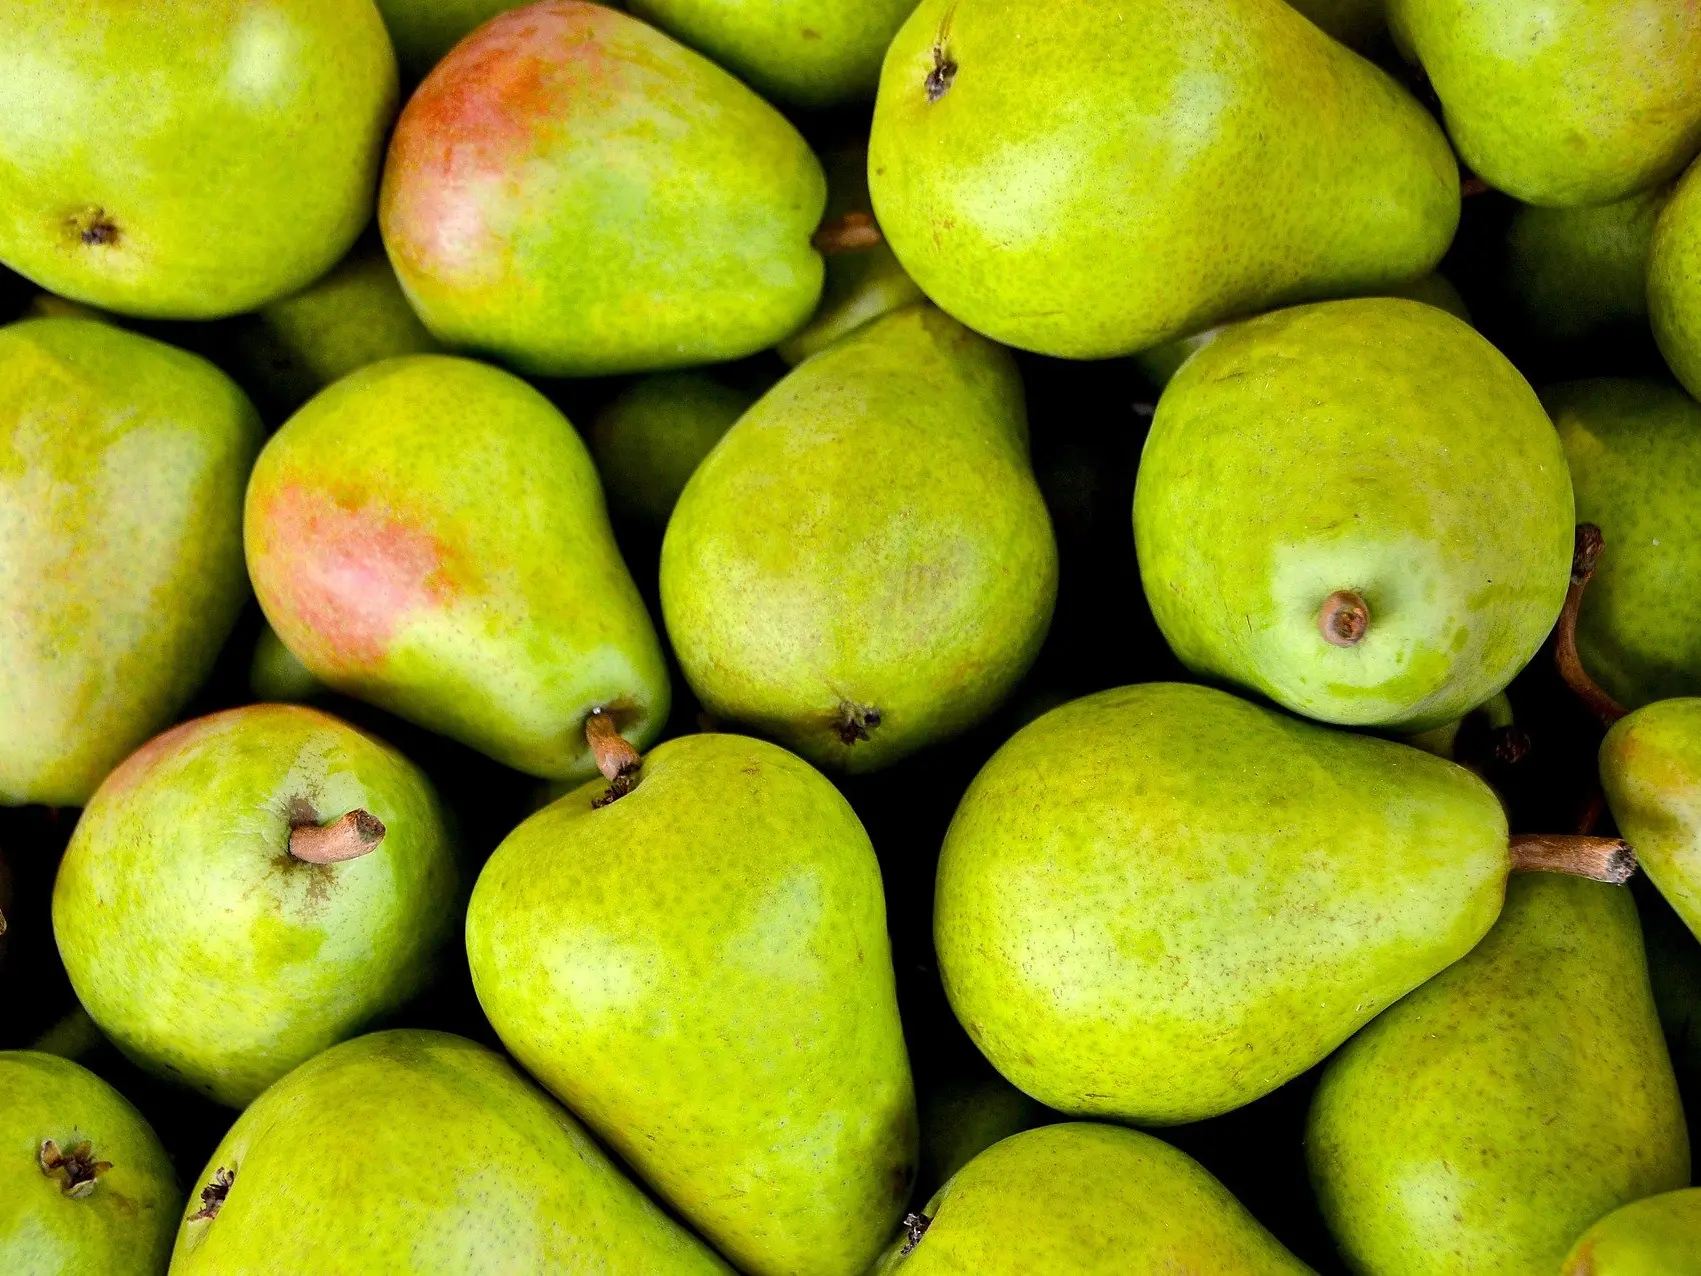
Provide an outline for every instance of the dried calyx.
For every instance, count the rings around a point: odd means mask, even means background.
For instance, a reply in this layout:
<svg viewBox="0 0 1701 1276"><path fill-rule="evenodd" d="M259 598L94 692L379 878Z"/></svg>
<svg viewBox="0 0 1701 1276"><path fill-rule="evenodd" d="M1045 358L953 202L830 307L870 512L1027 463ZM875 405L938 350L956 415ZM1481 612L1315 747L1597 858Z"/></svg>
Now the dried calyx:
<svg viewBox="0 0 1701 1276"><path fill-rule="evenodd" d="M387 835L385 825L376 817L361 809L355 809L326 824L303 822L292 825L289 842L289 853L298 860L315 864L333 864L357 858L374 851Z"/></svg>
<svg viewBox="0 0 1701 1276"><path fill-rule="evenodd" d="M189 1221L211 1220L217 1216L225 1201L234 1182L235 1171L221 1166L216 1169L212 1179L200 1192L201 1208L191 1215Z"/></svg>
<svg viewBox="0 0 1701 1276"><path fill-rule="evenodd" d="M586 719L584 728L587 741L600 772L609 783L609 788L592 802L593 809L600 809L626 795L635 787L642 760L638 750L621 736L610 713L605 708L596 708Z"/></svg>
<svg viewBox="0 0 1701 1276"><path fill-rule="evenodd" d="M882 717L881 712L877 707L844 701L840 705L832 720L832 726L842 743L848 746L870 739L872 731L881 725Z"/></svg>
<svg viewBox="0 0 1701 1276"><path fill-rule="evenodd" d="M94 1159L90 1141L83 1141L63 1152L54 1140L45 1140L40 1147L38 1158L42 1172L49 1177L56 1178L64 1195L80 1199L93 1193L98 1177L112 1168L111 1163Z"/></svg>
<svg viewBox="0 0 1701 1276"><path fill-rule="evenodd" d="M1596 683L1583 666L1576 644L1576 629L1584 594L1605 543L1600 528L1585 522L1576 528L1570 581L1562 610L1555 628L1555 662L1562 679L1588 710L1606 727L1625 715L1626 710Z"/></svg>
<svg viewBox="0 0 1701 1276"><path fill-rule="evenodd" d="M904 1245L900 1251L900 1256L908 1255L917 1247L931 1224L931 1218L925 1214L912 1212L905 1215L901 1223L901 1227L906 1237Z"/></svg>
<svg viewBox="0 0 1701 1276"><path fill-rule="evenodd" d="M1336 590L1325 599L1319 612L1318 623L1323 638L1332 645L1339 647L1352 647L1362 641L1368 631L1370 616L1368 606L1362 596L1351 590Z"/></svg>

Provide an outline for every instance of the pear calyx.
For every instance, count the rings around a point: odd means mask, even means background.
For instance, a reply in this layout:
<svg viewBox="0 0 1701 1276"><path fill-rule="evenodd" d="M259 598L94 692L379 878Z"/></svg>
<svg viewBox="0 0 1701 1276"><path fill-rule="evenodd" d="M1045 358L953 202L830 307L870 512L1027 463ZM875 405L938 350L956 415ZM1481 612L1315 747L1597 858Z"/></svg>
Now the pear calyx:
<svg viewBox="0 0 1701 1276"><path fill-rule="evenodd" d="M1588 710L1598 718L1603 726L1610 726L1628 712L1596 683L1583 666L1576 644L1576 628L1584 591L1595 569L1604 544L1604 538L1599 527L1589 522L1577 525L1570 581L1563 607L1555 628L1555 663L1562 679Z"/></svg>
<svg viewBox="0 0 1701 1276"><path fill-rule="evenodd" d="M56 1142L50 1139L43 1141L37 1158L44 1175L59 1179L62 1194L82 1200L92 1194L99 1176L112 1168L111 1163L94 1159L90 1142L85 1140L62 1152Z"/></svg>
<svg viewBox="0 0 1701 1276"><path fill-rule="evenodd" d="M1635 853L1627 842L1620 839L1578 835L1516 834L1511 837L1509 846L1513 871L1552 872L1587 878L1609 884L1623 885L1638 869Z"/></svg>
<svg viewBox="0 0 1701 1276"><path fill-rule="evenodd" d="M933 65L924 81L924 89L928 103L936 102L949 91L958 68L957 63L945 52L945 44L949 31L951 15L949 10L941 25L932 48Z"/></svg>
<svg viewBox="0 0 1701 1276"><path fill-rule="evenodd" d="M852 211L835 220L821 224L811 239L812 246L823 255L833 255L866 250L877 246L884 242L882 233L872 214L865 211Z"/></svg>
<svg viewBox="0 0 1701 1276"><path fill-rule="evenodd" d="M900 1225L906 1237L905 1243L900 1251L900 1257L907 1255L915 1249L931 1225L932 1219L927 1215L916 1212L906 1213Z"/></svg>
<svg viewBox="0 0 1701 1276"><path fill-rule="evenodd" d="M190 1217L188 1221L212 1220L217 1216L225 1201L234 1182L235 1174L234 1170L221 1166L216 1169L212 1179L200 1192L201 1208Z"/></svg>
<svg viewBox="0 0 1701 1276"><path fill-rule="evenodd" d="M876 707L843 700L832 720L832 726L842 743L848 746L870 739L870 733L881 725L882 718L881 711Z"/></svg>
<svg viewBox="0 0 1701 1276"><path fill-rule="evenodd" d="M585 735L600 772L611 785L601 797L593 800L593 809L599 809L626 795L635 786L637 774L641 766L641 754L619 734L612 717L606 709L596 708L587 716L585 723Z"/></svg>
<svg viewBox="0 0 1701 1276"><path fill-rule="evenodd" d="M386 828L382 822L365 810L356 808L328 824L302 823L292 827L289 840L289 852L296 859L315 864L332 864L354 859L374 851L386 836Z"/></svg>
<svg viewBox="0 0 1701 1276"><path fill-rule="evenodd" d="M1336 590L1325 599L1319 613L1319 629L1324 639L1332 645L1339 647L1352 647L1362 641L1368 631L1370 620L1369 608L1362 596L1351 590Z"/></svg>

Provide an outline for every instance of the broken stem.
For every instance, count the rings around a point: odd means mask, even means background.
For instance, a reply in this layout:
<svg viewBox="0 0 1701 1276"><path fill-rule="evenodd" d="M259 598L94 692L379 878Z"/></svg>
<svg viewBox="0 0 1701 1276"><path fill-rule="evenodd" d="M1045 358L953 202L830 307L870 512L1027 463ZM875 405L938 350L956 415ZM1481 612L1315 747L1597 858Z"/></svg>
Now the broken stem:
<svg viewBox="0 0 1701 1276"><path fill-rule="evenodd" d="M1564 604L1555 629L1555 662L1562 679L1590 712L1606 727L1625 716L1626 710L1598 685L1583 666L1576 645L1576 628L1584 592L1595 569L1604 541L1599 528L1587 522L1576 527L1571 577Z"/></svg>
<svg viewBox="0 0 1701 1276"><path fill-rule="evenodd" d="M883 236L872 214L867 212L853 211L845 214L837 220L825 223L812 236L812 246L825 256L865 250L875 247L883 242Z"/></svg>
<svg viewBox="0 0 1701 1276"><path fill-rule="evenodd" d="M1511 864L1514 871L1533 871L1561 873L1617 885L1625 883L1636 872L1637 862L1632 847L1620 839L1591 836L1554 834L1517 834L1510 839Z"/></svg>
<svg viewBox="0 0 1701 1276"><path fill-rule="evenodd" d="M290 854L301 861L316 864L331 864L355 859L376 849L386 836L386 829L382 822L365 810L356 809L325 825L303 824L291 829L289 845Z"/></svg>
<svg viewBox="0 0 1701 1276"><path fill-rule="evenodd" d="M600 772L611 786L592 806L599 808L624 796L632 790L642 759L637 749L620 734L611 715L605 709L597 708L585 720L585 735Z"/></svg>

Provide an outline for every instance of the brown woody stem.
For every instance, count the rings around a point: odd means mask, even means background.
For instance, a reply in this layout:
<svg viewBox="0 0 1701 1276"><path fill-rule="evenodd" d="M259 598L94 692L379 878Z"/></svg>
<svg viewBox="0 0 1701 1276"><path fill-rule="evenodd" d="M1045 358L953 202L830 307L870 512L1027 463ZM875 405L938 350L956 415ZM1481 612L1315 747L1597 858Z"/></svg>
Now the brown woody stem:
<svg viewBox="0 0 1701 1276"><path fill-rule="evenodd" d="M1486 181L1479 177L1472 176L1462 178L1460 185L1461 198L1469 198L1487 193L1493 189Z"/></svg>
<svg viewBox="0 0 1701 1276"><path fill-rule="evenodd" d="M1606 727L1625 715L1626 711L1594 681L1582 664L1576 645L1576 628L1584 592L1595 569L1604 541L1599 527L1585 522L1577 526L1570 582L1564 604L1555 629L1555 662L1562 679L1583 704Z"/></svg>
<svg viewBox="0 0 1701 1276"><path fill-rule="evenodd" d="M871 213L856 211L845 214L837 220L823 224L812 237L812 246L824 256L866 250L877 246L883 242L883 236Z"/></svg>
<svg viewBox="0 0 1701 1276"><path fill-rule="evenodd" d="M307 824L298 825L291 830L289 847L291 855L302 861L315 864L331 864L355 859L376 849L386 836L386 829L382 822L364 810L356 809L325 825Z"/></svg>
<svg viewBox="0 0 1701 1276"><path fill-rule="evenodd" d="M1518 834L1510 838L1510 854L1513 871L1561 873L1617 885L1625 882L1636 872L1637 862L1633 851L1627 843L1619 839L1574 835Z"/></svg>
<svg viewBox="0 0 1701 1276"><path fill-rule="evenodd" d="M1334 646L1349 647L1357 645L1366 635L1370 621L1368 605L1360 595L1350 590L1336 590L1325 599L1319 613L1319 628L1325 640Z"/></svg>

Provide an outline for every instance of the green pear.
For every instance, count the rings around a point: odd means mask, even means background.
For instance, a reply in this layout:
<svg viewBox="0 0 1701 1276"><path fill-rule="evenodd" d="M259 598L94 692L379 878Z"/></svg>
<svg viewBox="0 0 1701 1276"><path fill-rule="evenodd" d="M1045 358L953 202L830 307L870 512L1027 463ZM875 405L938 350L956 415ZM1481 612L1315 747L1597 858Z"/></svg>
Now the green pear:
<svg viewBox="0 0 1701 1276"><path fill-rule="evenodd" d="M1079 360L1125 355L1282 302L1374 290L1433 270L1451 241L1459 216L1458 168L1438 125L1404 89L1279 0L1228 0L1180 6L1161 0L1080 0L1064 5L1036 5L1024 0L922 0L887 52L869 146L869 183L881 229L909 275L946 312L998 342Z"/></svg>
<svg viewBox="0 0 1701 1276"><path fill-rule="evenodd" d="M662 550L659 587L667 629L686 677L709 714L755 727L815 762L854 771L872 770L968 727L993 710L1035 659L1050 622L1056 592L1057 553L1049 518L1032 471L1021 380L1010 355L927 305L884 316L798 367L752 407L695 472L670 519Z"/></svg>
<svg viewBox="0 0 1701 1276"><path fill-rule="evenodd" d="M493 1050L441 1031L395 1030L367 1035L328 1049L279 1080L240 1116L214 1152L178 1230L170 1269L175 1276L269 1276L280 1271L311 1273L384 1272L484 1276L512 1273L594 1273L605 1276L731 1276L730 1269L629 1182L577 1123Z"/></svg>
<svg viewBox="0 0 1701 1276"><path fill-rule="evenodd" d="M60 864L52 902L54 935L76 996L100 1029L139 1066L238 1108L301 1062L398 1006L426 983L435 954L456 923L456 865L445 814L425 775L395 751L327 714L296 706L254 705L191 721L154 738L111 774L85 809Z"/></svg>
<svg viewBox="0 0 1701 1276"><path fill-rule="evenodd" d="M1309 1069L1381 1010L1471 950L1497 917L1510 867L1561 867L1542 860L1544 838L1508 846L1506 818L1494 793L1472 772L1407 745L1320 727L1207 687L1158 682L1102 692L1057 708L1020 730L994 755L967 789L946 836L936 875L934 938L945 992L972 1040L1007 1079L1040 1102L1065 1113L1159 1125L1198 1120L1244 1105ZM1626 872L1621 844L1589 841L1571 848L1601 854L1615 881Z"/></svg>
<svg viewBox="0 0 1701 1276"><path fill-rule="evenodd" d="M825 262L825 283L819 304L811 321L776 347L778 354L793 367L854 330L890 312L925 299L882 238L875 243L829 254ZM872 217L872 203L867 186L867 145L865 139L834 152L826 161L827 199L823 223L831 227L847 218Z"/></svg>
<svg viewBox="0 0 1701 1276"><path fill-rule="evenodd" d="M1657 891L1641 894L1639 902L1654 998L1680 1085L1686 1094L1701 1097L1701 942Z"/></svg>
<svg viewBox="0 0 1701 1276"><path fill-rule="evenodd" d="M1537 397L1511 363L1465 323L1430 305L1380 298L1330 302L1280 311L1233 325L1192 356L1164 389L1141 457L1132 516L1142 581L1157 624L1183 664L1201 674L1250 688L1299 713L1325 721L1417 732L1458 718L1503 689L1537 652L1560 612L1568 586L1574 538L1572 488L1559 441Z"/></svg>
<svg viewBox="0 0 1701 1276"><path fill-rule="evenodd" d="M1361 53L1368 55L1381 50L1389 41L1386 12L1387 0L1289 0L1290 4L1330 36Z"/></svg>
<svg viewBox="0 0 1701 1276"><path fill-rule="evenodd" d="M1701 397L1701 162L1696 162L1684 176L1657 222L1649 256L1647 287L1648 308L1653 331L1661 351L1676 376L1694 396Z"/></svg>
<svg viewBox="0 0 1701 1276"><path fill-rule="evenodd" d="M489 19L509 10L520 7L524 0L375 0L391 37L402 72L409 82L417 83L463 38Z"/></svg>
<svg viewBox="0 0 1701 1276"><path fill-rule="evenodd" d="M518 378L489 366L449 356L419 355L368 365L315 397L270 440L255 467L247 498L246 542L249 570L263 610L285 645L324 684L466 743L511 767L547 779L587 778L596 771L582 725L593 709L610 708L629 737L646 745L666 721L670 691L665 661L651 622L614 542L593 462L576 432L547 399Z"/></svg>
<svg viewBox="0 0 1701 1276"><path fill-rule="evenodd" d="M714 59L769 98L800 107L815 108L872 100L879 80L882 60L892 38L913 7L914 0L861 0L853 5L826 0L628 0L631 11Z"/></svg>
<svg viewBox="0 0 1701 1276"><path fill-rule="evenodd" d="M76 319L42 319L0 328L0 617L0 803L82 804L112 767L175 717L204 680L248 595L241 548L241 494L262 436L259 418L238 387L207 361L108 324Z"/></svg>
<svg viewBox="0 0 1701 1276"><path fill-rule="evenodd" d="M302 703L316 698L329 690L282 642L270 625L262 621L250 664L250 688L257 700L284 703Z"/></svg>
<svg viewBox="0 0 1701 1276"><path fill-rule="evenodd" d="M582 376L672 368L741 358L783 340L807 321L820 295L824 265L810 242L822 212L826 185L818 162L794 127L732 75L627 14L578 0L546 0L490 20L442 61L408 102L391 143L380 200L381 231L403 289L430 332L451 346L492 356L528 374Z"/></svg>
<svg viewBox="0 0 1701 1276"><path fill-rule="evenodd" d="M1599 379L1551 386L1542 394L1565 450L1575 493L1577 520L1599 526L1605 542L1580 609L1576 631L1577 650L1590 674L1616 701L1633 708L1667 696L1701 693L1701 634L1691 618L1701 603L1701 514L1692 498L1701 478L1701 406L1674 386L1652 381Z"/></svg>
<svg viewBox="0 0 1701 1276"><path fill-rule="evenodd" d="M1526 203L1552 207L1601 206L1672 178L1701 146L1701 99L1693 90L1701 74L1701 27L1688 0L1501 0L1487 5L1468 0L1388 0L1388 19L1399 47L1421 65L1442 106L1447 129L1462 160L1491 185Z"/></svg>
<svg viewBox="0 0 1701 1276"><path fill-rule="evenodd" d="M232 336L232 371L266 405L282 416L294 411L316 393L356 369L387 358L441 350L412 311L385 256L378 250L359 250L306 290L272 303L237 321Z"/></svg>
<svg viewBox="0 0 1701 1276"><path fill-rule="evenodd" d="M664 528L681 491L698 465L754 400L754 396L699 372L659 373L638 379L599 413L591 426L590 443L613 512Z"/></svg>
<svg viewBox="0 0 1701 1276"><path fill-rule="evenodd" d="M972 1079L946 1082L925 1093L920 1104L920 1155L916 1192L922 1200L932 1194L973 1158L1002 1139L1046 1122L1051 1113L997 1075Z"/></svg>
<svg viewBox="0 0 1701 1276"><path fill-rule="evenodd" d="M164 1272L181 1195L165 1152L146 1120L115 1089L76 1063L36 1051L0 1051L0 1226L0 1269L22 1276L93 1273L103 1276L157 1276Z"/></svg>
<svg viewBox="0 0 1701 1276"><path fill-rule="evenodd" d="M1208 1273L1224 1276L1301 1276L1311 1270L1291 1255L1208 1171L1184 1153L1145 1133L1095 1123L1066 1123L1016 1134L990 1147L958 1171L893 1243L871 1276L957 1276L963 1272L983 1276L1111 1276L1124 1273Z"/></svg>
<svg viewBox="0 0 1701 1276"><path fill-rule="evenodd" d="M1510 298L1530 332L1553 342L1577 342L1625 325L1645 323L1648 314L1646 279L1655 223L1671 195L1670 187L1660 186L1604 206L1571 208L1520 207L1514 214L1507 236L1505 267Z"/></svg>
<svg viewBox="0 0 1701 1276"><path fill-rule="evenodd" d="M1566 1260L1560 1276L1701 1276L1701 1188L1690 1188L1656 1195L1621 1207L1590 1227L1579 1239Z"/></svg>
<svg viewBox="0 0 1701 1276"><path fill-rule="evenodd" d="M0 8L0 260L55 294L123 314L160 318L205 319L238 313L297 291L331 268L371 217L384 140L397 104L395 56L372 0L199 0L191 4L139 4L92 0L69 7L47 0L10 0Z"/></svg>
<svg viewBox="0 0 1701 1276"><path fill-rule="evenodd" d="M1513 879L1499 923L1473 952L1381 1015L1330 1062L1312 1102L1306 1153L1322 1213L1353 1270L1383 1276L1552 1276L1582 1229L1621 1204L1689 1183L1690 1154L1683 1112L1651 997L1636 910L1628 892L1594 882L1538 873Z"/></svg>
<svg viewBox="0 0 1701 1276"><path fill-rule="evenodd" d="M916 1165L917 1117L894 987L880 871L866 834L847 802L817 771L774 745L740 736L710 734L670 739L644 758L634 787L588 784L525 821L499 846L479 877L467 914L466 947L479 1003L510 1052L624 1158L663 1198L745 1273L861 1276L884 1245L908 1200Z"/></svg>
<svg viewBox="0 0 1701 1276"><path fill-rule="evenodd" d="M1644 706L1615 723L1600 746L1600 779L1619 830L1636 851L1639 862L1669 904L1697 937L1701 939L1701 698L1686 697L1663 700Z"/></svg>

